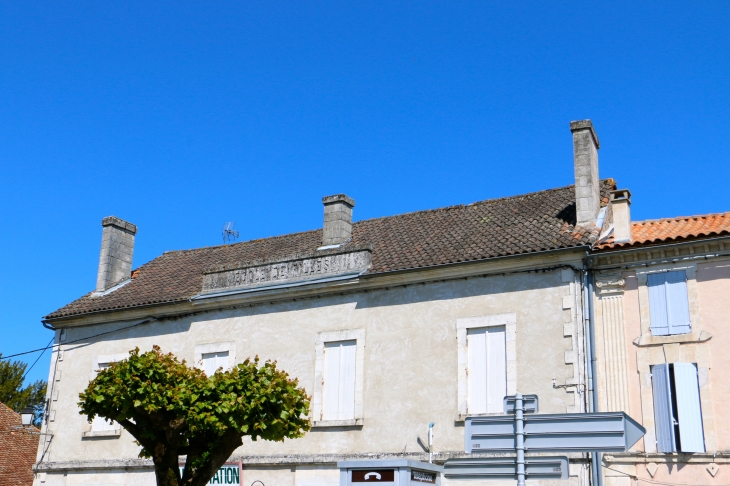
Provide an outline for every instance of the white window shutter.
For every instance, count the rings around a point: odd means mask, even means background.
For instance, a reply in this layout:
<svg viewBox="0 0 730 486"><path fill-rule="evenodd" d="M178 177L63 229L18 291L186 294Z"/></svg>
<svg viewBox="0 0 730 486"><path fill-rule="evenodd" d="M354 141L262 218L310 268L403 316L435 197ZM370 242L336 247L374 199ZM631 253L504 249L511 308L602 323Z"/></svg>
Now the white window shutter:
<svg viewBox="0 0 730 486"><path fill-rule="evenodd" d="M340 355L340 373L339 396L339 407L338 420L350 420L355 418L355 379L356 357L356 341L341 342Z"/></svg>
<svg viewBox="0 0 730 486"><path fill-rule="evenodd" d="M647 275L647 281L649 292L650 310L651 332L654 335L669 335L669 324L667 312L666 287L666 273L657 273Z"/></svg>
<svg viewBox="0 0 730 486"><path fill-rule="evenodd" d="M92 431L112 431L118 428L115 421L108 421L102 417L96 416L92 422ZM111 363L99 363L97 369L102 370L110 367Z"/></svg>
<svg viewBox="0 0 730 486"><path fill-rule="evenodd" d="M487 413L502 413L504 408L503 400L506 395L506 331L504 327L489 328L486 335L487 345Z"/></svg>
<svg viewBox="0 0 730 486"><path fill-rule="evenodd" d="M467 329L467 353L468 357L467 368L467 374L468 378L467 383L467 414L476 414L487 413L488 409L487 386L487 349L486 328Z"/></svg>
<svg viewBox="0 0 730 486"><path fill-rule="evenodd" d="M676 395L677 411L679 426L680 447L682 452L705 452L703 428L697 370L696 365L692 363L674 363L674 375Z"/></svg>
<svg viewBox="0 0 730 486"><path fill-rule="evenodd" d="M688 301L688 297L685 271L666 272L666 294L668 325L668 334L681 334L691 332L690 318Z"/></svg>
<svg viewBox="0 0 730 486"><path fill-rule="evenodd" d="M672 402L669 373L669 364L661 364L652 366L652 387L654 403L655 427L657 448L658 452L670 453L676 451L676 444L674 430L674 423L672 409Z"/></svg>
<svg viewBox="0 0 730 486"><path fill-rule="evenodd" d="M339 420L339 398L340 394L339 390L340 382L340 355L341 347L339 342L325 343L325 367L323 380L323 409L322 420Z"/></svg>
<svg viewBox="0 0 730 486"><path fill-rule="evenodd" d="M203 365L203 369L207 376L212 376L220 367L224 370L228 369L228 365L229 351L221 352L206 353L202 354Z"/></svg>

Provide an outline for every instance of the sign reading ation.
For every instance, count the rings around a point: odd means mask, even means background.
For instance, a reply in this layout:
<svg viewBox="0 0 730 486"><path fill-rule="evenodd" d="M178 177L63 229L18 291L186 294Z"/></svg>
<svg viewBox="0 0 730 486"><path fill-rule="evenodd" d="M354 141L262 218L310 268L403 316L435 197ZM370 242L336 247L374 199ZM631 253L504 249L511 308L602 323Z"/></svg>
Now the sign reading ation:
<svg viewBox="0 0 730 486"><path fill-rule="evenodd" d="M279 285L319 280L324 278L354 276L367 270L371 263L371 252L368 248L343 252L316 252L288 260L244 265L233 268L228 267L213 269L205 272L201 297L211 294Z"/></svg>
<svg viewBox="0 0 730 486"><path fill-rule="evenodd" d="M220 468L207 484L211 485L240 485L240 471L239 467L236 463L235 465L225 465ZM184 467L180 465L180 473L183 475Z"/></svg>

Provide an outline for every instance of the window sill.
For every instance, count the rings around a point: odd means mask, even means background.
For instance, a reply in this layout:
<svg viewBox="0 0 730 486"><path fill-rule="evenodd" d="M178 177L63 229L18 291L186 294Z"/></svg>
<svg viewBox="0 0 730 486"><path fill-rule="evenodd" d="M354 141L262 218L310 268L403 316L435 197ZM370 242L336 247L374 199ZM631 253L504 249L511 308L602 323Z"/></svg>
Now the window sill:
<svg viewBox="0 0 730 486"><path fill-rule="evenodd" d="M496 413L492 413L472 414L458 414L453 421L458 422L465 422L467 417L484 417L507 416L512 416L512 414L506 414L503 412Z"/></svg>
<svg viewBox="0 0 730 486"><path fill-rule="evenodd" d="M86 431L82 433L82 438L116 438L120 437L121 433L121 429L114 429L116 430L96 431Z"/></svg>
<svg viewBox="0 0 730 486"><path fill-rule="evenodd" d="M312 425L313 428L339 427L358 427L363 425L365 419L359 418L358 419L344 420L330 420L314 421Z"/></svg>
<svg viewBox="0 0 730 486"><path fill-rule="evenodd" d="M666 344L681 343L686 343L705 342L711 339L712 335L705 331L696 331L692 333L662 336L654 336L650 334L639 336L633 340L633 344L640 347L653 346L657 346Z"/></svg>

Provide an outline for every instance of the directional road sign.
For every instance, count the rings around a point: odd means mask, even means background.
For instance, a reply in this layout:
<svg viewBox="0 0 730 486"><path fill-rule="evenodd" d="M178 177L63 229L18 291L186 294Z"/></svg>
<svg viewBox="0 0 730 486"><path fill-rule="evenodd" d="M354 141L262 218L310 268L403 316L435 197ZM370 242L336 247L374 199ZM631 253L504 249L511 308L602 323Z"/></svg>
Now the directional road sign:
<svg viewBox="0 0 730 486"><path fill-rule="evenodd" d="M524 451L531 452L625 452L645 434L645 429L623 412L559 414L540 414L524 416ZM517 419L513 416L487 416L485 417L467 417L465 431L465 449L467 453L476 452L513 452L518 449L517 438Z"/></svg>
<svg viewBox="0 0 730 486"><path fill-rule="evenodd" d="M538 396L533 394L531 395L522 395L523 405L523 413L538 413ZM516 396L504 396L503 403L504 413L509 414L514 414L516 411Z"/></svg>
<svg viewBox="0 0 730 486"><path fill-rule="evenodd" d="M517 466L517 461L515 457L477 457L475 458L464 458L448 459L444 465L444 477L451 479L503 479L518 479ZM529 479L551 479L556 480L569 478L568 457L554 457L540 456L525 458L525 476Z"/></svg>

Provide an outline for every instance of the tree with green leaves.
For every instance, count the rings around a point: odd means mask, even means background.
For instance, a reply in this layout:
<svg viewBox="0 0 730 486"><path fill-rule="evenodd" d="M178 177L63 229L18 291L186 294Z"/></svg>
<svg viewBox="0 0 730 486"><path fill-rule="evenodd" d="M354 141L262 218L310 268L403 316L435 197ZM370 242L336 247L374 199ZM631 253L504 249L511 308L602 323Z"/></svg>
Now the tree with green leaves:
<svg viewBox="0 0 730 486"><path fill-rule="evenodd" d="M2 359L2 354L0 354L0 401L10 408L16 411L20 411L26 407L31 407L34 409L35 425L40 426L42 420L45 402L46 388L46 381L40 380L23 387L26 370L28 365L21 361L10 361L6 359Z"/></svg>
<svg viewBox="0 0 730 486"><path fill-rule="evenodd" d="M152 351L140 354L139 347L132 351L128 358L100 371L80 396L80 413L91 421L97 416L116 421L130 433L141 447L140 457L152 458L158 486L204 486L242 443L242 437L277 441L302 437L310 428L309 399L304 389L284 371L277 369L275 362L259 363L259 359L247 360L228 371L218 370L210 376L154 346ZM186 455L184 471L180 472L178 458Z"/></svg>

